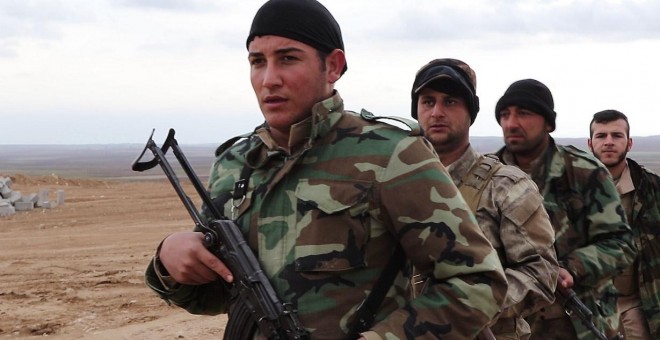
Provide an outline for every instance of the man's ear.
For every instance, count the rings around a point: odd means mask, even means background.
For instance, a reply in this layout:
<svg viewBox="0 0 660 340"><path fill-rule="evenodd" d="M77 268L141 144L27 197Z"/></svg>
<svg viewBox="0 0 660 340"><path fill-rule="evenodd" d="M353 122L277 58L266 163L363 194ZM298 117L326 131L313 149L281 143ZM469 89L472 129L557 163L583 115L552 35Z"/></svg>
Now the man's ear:
<svg viewBox="0 0 660 340"><path fill-rule="evenodd" d="M328 79L330 83L334 83L341 78L343 70L346 64L345 53L340 49L334 49L326 58L325 62L326 64L326 70L328 75Z"/></svg>
<svg viewBox="0 0 660 340"><path fill-rule="evenodd" d="M628 152L631 151L633 144L633 140L632 138L628 138L627 149Z"/></svg>
<svg viewBox="0 0 660 340"><path fill-rule="evenodd" d="M590 137L587 141L588 146L591 152L593 153L593 150L592 141Z"/></svg>

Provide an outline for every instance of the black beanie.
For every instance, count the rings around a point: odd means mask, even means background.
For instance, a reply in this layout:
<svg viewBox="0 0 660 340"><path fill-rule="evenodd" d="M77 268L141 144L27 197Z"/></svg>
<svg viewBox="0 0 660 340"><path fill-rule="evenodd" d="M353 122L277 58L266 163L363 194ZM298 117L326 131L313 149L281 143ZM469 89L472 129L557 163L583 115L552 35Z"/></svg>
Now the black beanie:
<svg viewBox="0 0 660 340"><path fill-rule="evenodd" d="M344 46L340 27L332 15L322 4L315 0L269 0L256 12L246 43L248 49L250 43L256 36L273 35L284 37L301 42L313 47L322 52L329 53L336 49L344 50ZM343 69L342 74L347 70L347 64Z"/></svg>
<svg viewBox="0 0 660 340"><path fill-rule="evenodd" d="M444 58L446 59L435 59L425 65L417 72L411 92L411 116L417 120L418 114L417 110L419 91L426 87L445 93L463 98L466 102L471 119L471 124L475 121L479 108L479 99L476 93L476 76L474 71L464 62L456 59Z"/></svg>
<svg viewBox="0 0 660 340"><path fill-rule="evenodd" d="M534 79L526 79L513 82L496 104L495 112L496 120L500 125L500 112L509 106L513 105L530 110L543 116L552 129L550 132L555 130L556 113L554 110L554 103L552 95L547 86L540 82Z"/></svg>

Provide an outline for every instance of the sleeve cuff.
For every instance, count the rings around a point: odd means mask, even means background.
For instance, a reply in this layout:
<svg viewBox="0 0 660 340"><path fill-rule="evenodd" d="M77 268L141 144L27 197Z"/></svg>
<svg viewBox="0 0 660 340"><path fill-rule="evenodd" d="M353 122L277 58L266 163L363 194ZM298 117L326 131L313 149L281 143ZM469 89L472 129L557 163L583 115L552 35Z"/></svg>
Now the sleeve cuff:
<svg viewBox="0 0 660 340"><path fill-rule="evenodd" d="M170 276L166 269L160 261L158 254L153 257L153 267L157 277L165 290L169 291L173 291L179 288L181 284L177 282Z"/></svg>
<svg viewBox="0 0 660 340"><path fill-rule="evenodd" d="M153 258L153 267L157 277L163 287L167 291L173 291L179 288L181 284L177 282L172 278L167 270L160 260L159 256L162 244L162 240L157 249L155 255Z"/></svg>

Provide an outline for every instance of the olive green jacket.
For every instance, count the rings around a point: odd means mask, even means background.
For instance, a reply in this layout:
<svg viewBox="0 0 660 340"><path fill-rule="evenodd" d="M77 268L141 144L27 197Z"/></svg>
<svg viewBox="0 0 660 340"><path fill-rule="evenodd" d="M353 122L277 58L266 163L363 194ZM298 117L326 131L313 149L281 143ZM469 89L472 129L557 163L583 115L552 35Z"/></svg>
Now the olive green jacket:
<svg viewBox="0 0 660 340"><path fill-rule="evenodd" d="M575 281L574 289L579 297L594 314L594 322L599 329L608 334L614 334L618 326L618 315L616 309L616 300L617 292L612 283L612 278L633 263L636 253L631 230L627 223L619 195L610 174L606 168L590 154L570 146L556 145L551 137L548 149L530 175L537 185L544 198L544 204L555 231L555 247L560 265L571 273ZM579 339L593 339L593 334L575 317L571 317ZM496 153L504 163L515 165L511 154L504 147Z"/></svg>
<svg viewBox="0 0 660 340"><path fill-rule="evenodd" d="M651 336L655 339L660 338L660 176L641 166L633 160L628 158L627 160L635 190L633 196L633 206L630 223L634 236L634 240L638 250L638 266L637 270L640 296L645 317L649 325Z"/></svg>

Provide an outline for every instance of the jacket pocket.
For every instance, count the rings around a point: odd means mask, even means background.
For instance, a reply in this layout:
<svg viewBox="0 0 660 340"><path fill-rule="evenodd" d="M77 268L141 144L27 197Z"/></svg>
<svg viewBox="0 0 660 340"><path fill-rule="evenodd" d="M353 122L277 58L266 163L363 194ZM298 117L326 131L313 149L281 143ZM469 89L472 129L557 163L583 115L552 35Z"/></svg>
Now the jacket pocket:
<svg viewBox="0 0 660 340"><path fill-rule="evenodd" d="M295 265L296 271L314 272L322 272L343 271L355 268L365 267L365 247L369 238L369 200L372 185L368 182L336 180L320 180L316 181L306 179L300 181L295 192L297 220L296 229L298 236L295 248Z"/></svg>

